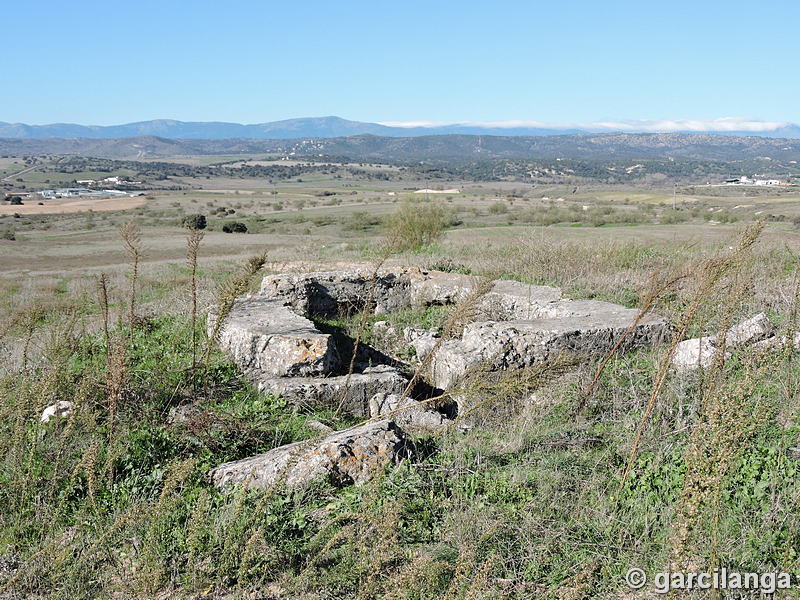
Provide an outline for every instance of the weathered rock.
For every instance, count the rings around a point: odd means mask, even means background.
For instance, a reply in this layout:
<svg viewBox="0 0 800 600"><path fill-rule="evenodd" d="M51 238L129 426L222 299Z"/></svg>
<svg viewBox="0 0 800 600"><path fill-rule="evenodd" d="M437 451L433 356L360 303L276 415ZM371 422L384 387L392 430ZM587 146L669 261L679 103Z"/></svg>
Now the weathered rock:
<svg viewBox="0 0 800 600"><path fill-rule="evenodd" d="M332 337L317 330L309 320L297 314L280 302L261 297L249 297L236 301L220 332L219 346L229 352L240 367L247 373L273 377L323 375L331 372L339 366L339 358ZM208 320L208 331L212 333L217 314L212 310Z"/></svg>
<svg viewBox="0 0 800 600"><path fill-rule="evenodd" d="M404 433L392 420L381 420L341 431L330 435L321 440L310 440L279 447L260 455L219 465L210 472L215 486L222 488L243 485L250 489L264 490L282 482L292 488L302 487L323 476L336 484L350 484L361 485L373 477L392 462L402 458L407 446Z"/></svg>
<svg viewBox="0 0 800 600"><path fill-rule="evenodd" d="M424 361L436 345L441 336L430 330L407 327L403 329L403 338L408 344L414 348L417 360Z"/></svg>
<svg viewBox="0 0 800 600"><path fill-rule="evenodd" d="M407 308L409 304L407 291L409 280L405 270L380 270L375 278L370 270L318 272L301 274L270 275L263 279L259 295L288 303L299 313L310 315L334 317L363 310L365 304L371 292L376 314L391 312Z"/></svg>
<svg viewBox="0 0 800 600"><path fill-rule="evenodd" d="M413 434L428 434L438 432L452 421L437 411L413 399L394 393L381 392L372 397L369 402L370 416L374 418L386 415L397 423L403 430Z"/></svg>
<svg viewBox="0 0 800 600"><path fill-rule="evenodd" d="M752 345L752 349L759 352L763 352L775 350L785 345L787 339L786 336L778 336L776 335L757 342Z"/></svg>
<svg viewBox="0 0 800 600"><path fill-rule="evenodd" d="M787 343L790 339L785 335L775 335L755 343L751 346L754 350L763 351L781 350ZM792 337L791 346L796 351L800 351L800 332L796 332Z"/></svg>
<svg viewBox="0 0 800 600"><path fill-rule="evenodd" d="M327 435L334 432L333 428L317 420L311 419L306 421L306 426L319 432Z"/></svg>
<svg viewBox="0 0 800 600"><path fill-rule="evenodd" d="M320 272L265 277L259 295L238 301L222 329L220 343L264 392L280 394L299 404L339 406L351 414L378 416L389 413L391 418L329 435L324 439L281 447L256 457L222 465L212 472L219 487L242 483L262 490L284 479L290 486L302 485L321 475L340 482L362 483L405 449L404 431L431 433L451 422L444 415L403 395L407 382L397 370L385 366L366 368L370 364L394 365L397 361L368 346L361 346L355 362L357 371L349 377L340 374L346 368L330 336L320 332L304 316L339 316L363 310L371 298L375 314L458 303L484 285L479 277L439 272L425 272L414 268ZM660 341L670 330L668 323L655 315L647 315L630 331L638 311L605 302L564 299L559 289L510 281L496 281L468 310L473 322L465 327L459 339L441 340L434 332L412 328L398 329L384 322L373 325L374 338L388 340L390 348L405 342L415 348L419 360L431 359L434 387L447 389L472 366L486 361L495 370L527 367L562 353L594 354L608 351L622 335L628 333L625 348ZM209 315L209 330L213 330L215 315Z"/></svg>
<svg viewBox="0 0 800 600"><path fill-rule="evenodd" d="M378 391L387 391L391 393L403 393L408 381L397 369L382 365L365 369L363 373L353 373L348 380L347 375L331 377L283 377L260 379L257 384L260 391L285 397L292 403L300 406L337 408L341 402L343 412L356 416L367 416L369 399Z"/></svg>
<svg viewBox="0 0 800 600"><path fill-rule="evenodd" d="M688 371L700 368L707 368L711 366L719 350L711 337L704 337L700 338L695 338L683 341L677 344L672 360L672 364L675 369L679 371ZM731 354L726 352L726 358Z"/></svg>
<svg viewBox="0 0 800 600"><path fill-rule="evenodd" d="M742 322L730 328L725 335L725 342L728 347L734 348L746 345L760 341L770 337L774 331L774 326L765 313L759 313L753 317Z"/></svg>
<svg viewBox="0 0 800 600"><path fill-rule="evenodd" d="M47 423L51 420L66 417L72 412L74 405L71 401L67 401L61 400L45 408L41 415L40 420L41 423Z"/></svg>
<svg viewBox="0 0 800 600"><path fill-rule="evenodd" d="M671 364L679 371L688 371L711 366L724 340L726 349L725 357L726 361L731 355L727 348L733 349L750 346L757 351L765 351L773 349L785 344L785 336L774 336L774 326L763 312L753 317L733 326L726 331L715 336L711 336L691 339L680 342L677 346Z"/></svg>
<svg viewBox="0 0 800 600"><path fill-rule="evenodd" d="M556 356L561 353L594 354L607 352L630 327L638 312L634 310L617 307L615 309L588 315L520 321L488 322L474 323L466 326L461 339L444 341L439 347L432 360L433 383L438 388L447 389L472 366L486 362L498 370L527 367ZM657 317L645 317L627 337L625 347L630 348L661 340L669 330L668 323Z"/></svg>

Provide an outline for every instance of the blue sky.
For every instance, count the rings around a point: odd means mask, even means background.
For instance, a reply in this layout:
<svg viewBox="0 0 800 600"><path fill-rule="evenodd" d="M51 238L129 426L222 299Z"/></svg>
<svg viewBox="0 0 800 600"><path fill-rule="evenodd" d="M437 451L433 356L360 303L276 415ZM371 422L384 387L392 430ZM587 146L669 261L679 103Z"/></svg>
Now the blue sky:
<svg viewBox="0 0 800 600"><path fill-rule="evenodd" d="M44 1L4 4L0 121L33 123L68 122L105 125L158 118L256 123L294 117L336 115L356 120L391 122L473 122L517 120L564 124L643 119L708 119L743 116L779 122L800 122L799 3L795 1L602 1L368 2L205 1L69 2Z"/></svg>

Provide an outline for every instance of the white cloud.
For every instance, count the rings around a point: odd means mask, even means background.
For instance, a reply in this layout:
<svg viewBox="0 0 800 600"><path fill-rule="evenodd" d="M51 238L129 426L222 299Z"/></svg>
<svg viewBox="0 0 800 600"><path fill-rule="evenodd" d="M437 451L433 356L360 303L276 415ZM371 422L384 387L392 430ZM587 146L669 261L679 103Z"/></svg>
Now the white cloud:
<svg viewBox="0 0 800 600"><path fill-rule="evenodd" d="M453 123L446 122L424 121L379 121L378 124L391 127L415 128L416 127L437 127L441 126L452 125Z"/></svg>
<svg viewBox="0 0 800 600"><path fill-rule="evenodd" d="M612 130L658 132L683 131L740 131L759 132L772 131L790 124L786 122L769 122L747 117L725 117L709 120L692 120L684 119L662 120L644 120L609 122L598 122L590 125L597 128Z"/></svg>
<svg viewBox="0 0 800 600"><path fill-rule="evenodd" d="M718 132L742 131L747 132L763 132L772 131L792 124L788 122L778 122L764 121L750 117L723 117L709 120L675 119L658 119L602 121L580 124L550 124L537 121L518 120L479 122L394 121L379 122L383 125L408 128L417 127L429 128L456 125L474 127L497 128L581 129L589 131L666 132L684 131L697 132L709 131Z"/></svg>

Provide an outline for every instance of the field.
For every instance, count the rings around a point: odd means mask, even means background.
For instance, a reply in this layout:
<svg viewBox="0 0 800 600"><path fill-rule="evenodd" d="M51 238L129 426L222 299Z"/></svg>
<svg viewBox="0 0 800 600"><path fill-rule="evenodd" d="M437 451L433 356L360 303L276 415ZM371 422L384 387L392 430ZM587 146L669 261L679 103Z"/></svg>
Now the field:
<svg viewBox="0 0 800 600"><path fill-rule="evenodd" d="M759 312L767 313L780 334L797 331L800 188L756 189L664 184L448 179L427 180L416 171L385 164L284 161L268 176L249 168L273 168L277 162L258 155L174 158L174 165L227 169L224 174L145 176L144 197L84 203L25 200L23 206L0 205L0 581L0 598L519 598L646 598L623 583L626 569L637 566L651 573L673 567L800 572L800 484L797 358L789 343L765 355L746 349L698 373L660 377L666 345L613 354L603 369L599 358L582 359L570 368L484 381L469 425L417 443L420 452L362 488L319 482L305 490L221 494L205 475L211 466L315 435L314 421L339 428L355 423L328 406L302 410L252 389L227 357L206 342L202 316L234 281L251 290L263 273L403 265L556 286L572 297L609 300L635 309L649 303L686 337L712 334ZM127 162L117 170L57 170L63 163L49 159L7 183L6 193L66 184L84 174L140 176ZM392 246L392 219L403 209L441 220L441 230L424 242ZM385 319L398 325L442 327L447 312L435 310L422 314L390 314ZM73 400L80 408L62 423L39 424L41 410L58 400ZM187 255L186 216L208 218L195 263ZM324 325L361 334L377 317L355 314ZM23 159L0 158L0 177L26 169ZM265 251L264 267L242 280L242 265ZM458 189L459 193L429 196L412 193L421 188ZM195 284L201 323L191 320ZM244 224L247 233L225 233L232 223ZM187 406L193 416L179 421L176 411Z"/></svg>

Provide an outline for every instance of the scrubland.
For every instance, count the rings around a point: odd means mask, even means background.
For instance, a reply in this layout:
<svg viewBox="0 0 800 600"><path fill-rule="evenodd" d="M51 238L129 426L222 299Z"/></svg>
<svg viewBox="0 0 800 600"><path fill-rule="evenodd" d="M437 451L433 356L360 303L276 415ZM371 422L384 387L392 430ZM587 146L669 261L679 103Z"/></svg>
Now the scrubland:
<svg viewBox="0 0 800 600"><path fill-rule="evenodd" d="M15 225L16 240L0 240L4 276L0 288L0 598L644 598L647 590L629 591L623 576L633 566L651 573L673 569L800 572L800 425L798 421L798 352L789 342L764 353L746 348L704 370L678 374L668 368L670 344L602 357L570 357L565 365L484 378L471 387L468 426L416 441L416 454L365 486L340 488L323 481L301 490L219 493L205 475L212 466L317 435L310 420L341 428L354 422L329 406L295 408L284 399L258 394L205 334L204 309L232 290L252 289L263 273L354 264L373 266L379 261L561 287L569 297L604 299L669 317L679 338L715 333L762 311L790 338L797 329L799 236L791 222L800 204L796 197L758 198L743 210L738 199L698 199L672 207L671 192L604 189L556 202L563 188L511 197L508 189L470 188L455 198L416 199L378 187L348 196L315 196L306 184L252 195L212 192L155 194L142 209L99 216L62 215ZM383 320L435 329L448 320L448 309L382 316ZM209 214L209 226L194 255L180 220L189 213ZM70 416L41 424L41 411L61 399L75 403ZM328 325L356 334L375 319L344 315ZM247 223L247 234L221 234L221 223L234 219ZM264 265L246 261L265 252Z"/></svg>

